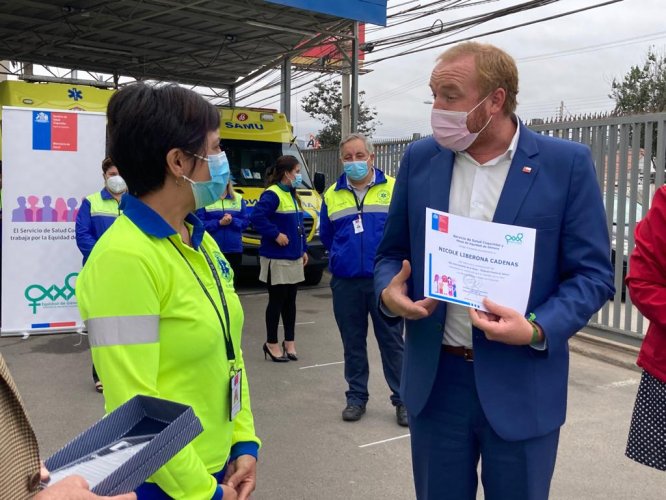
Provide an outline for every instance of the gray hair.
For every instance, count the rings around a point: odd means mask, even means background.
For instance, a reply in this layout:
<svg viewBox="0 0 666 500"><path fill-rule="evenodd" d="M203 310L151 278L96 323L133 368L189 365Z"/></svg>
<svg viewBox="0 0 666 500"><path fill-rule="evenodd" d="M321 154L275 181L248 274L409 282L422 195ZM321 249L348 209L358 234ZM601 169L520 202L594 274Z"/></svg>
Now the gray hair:
<svg viewBox="0 0 666 500"><path fill-rule="evenodd" d="M341 140L339 148L340 159L343 156L342 151L345 144L353 140L362 140L366 149L369 154L374 154L374 148L371 140L364 135L360 133L351 133Z"/></svg>

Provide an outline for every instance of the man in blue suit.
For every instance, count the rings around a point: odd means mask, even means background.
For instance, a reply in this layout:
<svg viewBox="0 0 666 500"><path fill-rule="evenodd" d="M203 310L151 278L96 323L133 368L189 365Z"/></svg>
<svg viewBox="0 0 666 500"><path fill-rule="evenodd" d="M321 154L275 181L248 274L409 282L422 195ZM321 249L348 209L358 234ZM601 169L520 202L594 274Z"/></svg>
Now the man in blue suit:
<svg viewBox="0 0 666 500"><path fill-rule="evenodd" d="M519 81L515 62L508 54L490 45L468 42L453 47L439 57L430 79L434 100L432 115L433 136L411 144L404 154L375 268L375 289L385 315L407 318L401 394L409 415L416 494L419 500L475 500L478 462L481 457L481 477L486 499L534 500L547 499L555 463L560 427L565 421L568 371L568 341L614 293L610 248L605 213L589 149L583 145L536 134L522 125L514 114ZM502 296L483 301L488 313L424 298L425 211L427 207L466 217L536 229L534 265L527 312L501 306Z"/></svg>

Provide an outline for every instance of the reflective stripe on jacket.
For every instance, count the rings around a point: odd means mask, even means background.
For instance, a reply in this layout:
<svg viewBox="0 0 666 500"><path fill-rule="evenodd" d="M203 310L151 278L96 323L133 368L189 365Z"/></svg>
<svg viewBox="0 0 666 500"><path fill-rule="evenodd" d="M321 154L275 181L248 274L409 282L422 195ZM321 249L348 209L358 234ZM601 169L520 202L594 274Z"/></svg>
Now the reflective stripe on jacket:
<svg viewBox="0 0 666 500"><path fill-rule="evenodd" d="M373 276L375 254L383 233L395 182L394 178L386 175L381 171L375 168L375 183L368 190L362 201L357 200L355 194L348 185L346 175L342 174L336 183L326 191L320 215L320 236L323 243L329 251L329 268L334 276L344 278L369 278ZM355 221L360 219L362 224L362 233L355 228Z"/></svg>

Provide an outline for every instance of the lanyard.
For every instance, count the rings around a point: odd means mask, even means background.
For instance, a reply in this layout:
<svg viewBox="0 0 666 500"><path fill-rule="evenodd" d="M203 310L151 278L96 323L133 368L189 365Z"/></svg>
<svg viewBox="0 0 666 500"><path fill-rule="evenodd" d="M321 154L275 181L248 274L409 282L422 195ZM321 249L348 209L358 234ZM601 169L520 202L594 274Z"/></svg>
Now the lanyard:
<svg viewBox="0 0 666 500"><path fill-rule="evenodd" d="M217 272L211 259L202 245L201 249L215 280L218 291L223 307L226 324L223 321L219 310L210 294L191 264L174 242L170 238L168 240L181 256L188 266L194 275L203 291L209 300L215 310L217 316L221 327L226 347L227 359L233 364L235 361L235 353L230 331L230 317L226 298Z"/></svg>
<svg viewBox="0 0 666 500"><path fill-rule="evenodd" d="M358 197L355 190L351 187L350 190L354 198L354 199L357 209L359 216L360 217L363 211L363 207L365 199L366 198L369 191L372 186L369 186L365 194L361 200L359 201Z"/></svg>

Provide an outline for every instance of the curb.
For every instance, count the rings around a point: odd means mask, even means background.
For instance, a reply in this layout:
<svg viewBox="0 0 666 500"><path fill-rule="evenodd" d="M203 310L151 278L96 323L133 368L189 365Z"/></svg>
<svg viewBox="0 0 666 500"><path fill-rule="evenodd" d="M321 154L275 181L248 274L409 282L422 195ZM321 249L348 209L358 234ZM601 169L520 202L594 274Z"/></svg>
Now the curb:
<svg viewBox="0 0 666 500"><path fill-rule="evenodd" d="M570 339L569 344L570 351L595 359L640 373L642 369L636 365L636 360L640 349L636 347L620 343L585 333L580 332Z"/></svg>

